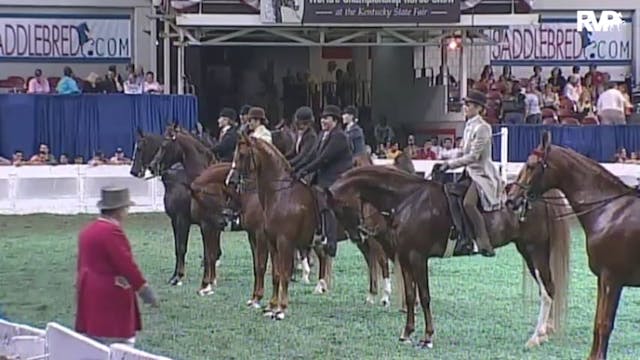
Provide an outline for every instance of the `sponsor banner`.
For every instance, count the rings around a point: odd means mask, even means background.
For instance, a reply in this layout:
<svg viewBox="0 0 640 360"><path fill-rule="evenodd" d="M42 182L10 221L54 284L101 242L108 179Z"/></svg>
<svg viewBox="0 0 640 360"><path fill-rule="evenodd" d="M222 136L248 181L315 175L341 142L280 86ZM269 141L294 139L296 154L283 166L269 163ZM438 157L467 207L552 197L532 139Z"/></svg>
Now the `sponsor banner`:
<svg viewBox="0 0 640 360"><path fill-rule="evenodd" d="M261 19L263 23L320 24L370 24L374 25L385 24L416 23L458 23L460 19L460 0L454 0L271 0L261 1Z"/></svg>
<svg viewBox="0 0 640 360"><path fill-rule="evenodd" d="M131 19L127 16L111 16L97 17L89 15L57 15L45 16L13 15L0 14L0 61L67 61L71 62L86 61L123 61L131 58L133 44L131 36Z"/></svg>
<svg viewBox="0 0 640 360"><path fill-rule="evenodd" d="M490 38L499 44L491 46L490 57L492 64L499 64L517 66L531 65L564 66L596 64L607 65L623 65L630 64L633 56L632 41L632 23L627 23L605 32L577 31L575 20L559 23L543 23L538 25L524 26L513 26L507 29L494 29L488 31Z"/></svg>

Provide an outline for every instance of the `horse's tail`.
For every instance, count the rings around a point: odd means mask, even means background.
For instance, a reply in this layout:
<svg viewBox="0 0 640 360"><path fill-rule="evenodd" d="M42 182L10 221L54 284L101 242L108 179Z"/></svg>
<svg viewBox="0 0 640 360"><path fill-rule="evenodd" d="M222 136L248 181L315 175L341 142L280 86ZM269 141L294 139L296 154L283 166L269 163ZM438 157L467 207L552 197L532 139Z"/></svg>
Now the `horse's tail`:
<svg viewBox="0 0 640 360"><path fill-rule="evenodd" d="M549 225L550 249L550 264L552 280L554 284L555 291L551 313L554 328L561 330L566 321L566 315L568 308L568 292L570 277L570 257L571 245L570 220L563 216L569 208L568 202L564 199L564 204L546 204L547 210L547 222ZM564 196L559 190L553 190L550 192L553 198Z"/></svg>

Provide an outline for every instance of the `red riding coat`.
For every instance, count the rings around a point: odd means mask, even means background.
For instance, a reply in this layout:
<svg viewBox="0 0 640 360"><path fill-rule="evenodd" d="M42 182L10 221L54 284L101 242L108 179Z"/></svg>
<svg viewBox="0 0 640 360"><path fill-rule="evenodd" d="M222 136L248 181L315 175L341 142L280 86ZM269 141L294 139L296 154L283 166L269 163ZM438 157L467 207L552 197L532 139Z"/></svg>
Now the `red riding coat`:
<svg viewBox="0 0 640 360"><path fill-rule="evenodd" d="M75 330L80 333L96 337L121 338L129 338L135 336L136 331L141 330L141 320L136 293L146 282L133 257L129 242L119 224L113 221L100 218L87 226L79 233L79 244L76 281L77 299L77 308Z"/></svg>

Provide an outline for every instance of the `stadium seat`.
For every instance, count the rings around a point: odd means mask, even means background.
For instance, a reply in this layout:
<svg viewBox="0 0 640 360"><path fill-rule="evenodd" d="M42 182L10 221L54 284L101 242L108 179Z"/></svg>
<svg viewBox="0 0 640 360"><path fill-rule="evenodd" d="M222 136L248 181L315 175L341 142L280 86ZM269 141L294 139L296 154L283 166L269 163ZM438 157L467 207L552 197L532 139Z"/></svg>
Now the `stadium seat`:
<svg viewBox="0 0 640 360"><path fill-rule="evenodd" d="M564 125L581 125L579 121L575 118L571 117L561 118L561 124Z"/></svg>
<svg viewBox="0 0 640 360"><path fill-rule="evenodd" d="M558 112L557 113L557 117L561 120L565 118L569 118L574 116L573 110L572 112L571 110L564 108L560 108Z"/></svg>
<svg viewBox="0 0 640 360"><path fill-rule="evenodd" d="M585 125L599 125L600 123L596 116L587 116L582 120L582 124Z"/></svg>
<svg viewBox="0 0 640 360"><path fill-rule="evenodd" d="M542 124L545 125L554 125L558 124L558 120L554 117L545 117L544 119L543 117Z"/></svg>
<svg viewBox="0 0 640 360"><path fill-rule="evenodd" d="M110 354L109 359L112 360L173 360L166 357L155 355L136 349L124 344L114 344L110 346Z"/></svg>
<svg viewBox="0 0 640 360"><path fill-rule="evenodd" d="M48 346L49 360L83 360L87 359L98 360L109 360L109 347L106 346L94 340L73 331L56 323L47 323L46 336Z"/></svg>
<svg viewBox="0 0 640 360"><path fill-rule="evenodd" d="M490 100L498 100L498 101L502 99L502 95L500 92L496 91L490 91L487 95L487 99Z"/></svg>

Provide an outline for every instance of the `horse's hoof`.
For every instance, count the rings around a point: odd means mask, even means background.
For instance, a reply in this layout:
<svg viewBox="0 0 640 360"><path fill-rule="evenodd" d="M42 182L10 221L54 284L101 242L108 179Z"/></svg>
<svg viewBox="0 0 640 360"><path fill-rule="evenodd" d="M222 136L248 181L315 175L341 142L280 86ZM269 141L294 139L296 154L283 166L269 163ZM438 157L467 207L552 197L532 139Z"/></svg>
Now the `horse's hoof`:
<svg viewBox="0 0 640 360"><path fill-rule="evenodd" d="M266 317L272 318L274 315L274 311L270 309L265 309L263 312L263 316Z"/></svg>
<svg viewBox="0 0 640 360"><path fill-rule="evenodd" d="M367 304L371 305L375 304L375 295L371 294L367 294L367 296L365 302Z"/></svg>
<svg viewBox="0 0 640 360"><path fill-rule="evenodd" d="M390 306L390 302L388 298L384 297L380 300L380 303L383 307L388 308Z"/></svg>
<svg viewBox="0 0 640 360"><path fill-rule="evenodd" d="M283 311L279 311L274 314L273 319L278 321L286 319L285 318L285 313Z"/></svg>
<svg viewBox="0 0 640 360"><path fill-rule="evenodd" d="M302 283L305 284L310 284L310 280L308 276L305 277L304 275L302 278Z"/></svg>
<svg viewBox="0 0 640 360"><path fill-rule="evenodd" d="M526 350L527 349L532 349L539 346L549 338L545 335L533 335L527 342L525 345Z"/></svg>
<svg viewBox="0 0 640 360"><path fill-rule="evenodd" d="M262 308L261 307L260 303L258 300L250 299L252 300L248 300L246 304L249 308L258 309Z"/></svg>
<svg viewBox="0 0 640 360"><path fill-rule="evenodd" d="M430 340L421 340L418 344L418 348L425 349L432 349L433 347L433 342Z"/></svg>
<svg viewBox="0 0 640 360"><path fill-rule="evenodd" d="M198 295L201 296L213 295L214 293L214 291L211 285L212 284L210 284L203 288L198 291Z"/></svg>
<svg viewBox="0 0 640 360"><path fill-rule="evenodd" d="M174 276L176 277L172 277L168 282L171 286L182 286L183 284L183 283L180 277Z"/></svg>
<svg viewBox="0 0 640 360"><path fill-rule="evenodd" d="M412 345L412 342L410 338L408 338L400 337L399 340L402 344L411 345Z"/></svg>
<svg viewBox="0 0 640 360"><path fill-rule="evenodd" d="M327 285L324 279L322 279L318 281L318 283L314 289L314 294L323 294L328 291L327 286Z"/></svg>

